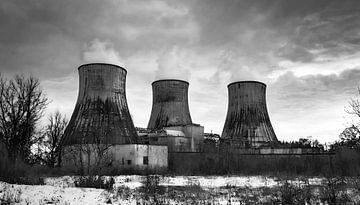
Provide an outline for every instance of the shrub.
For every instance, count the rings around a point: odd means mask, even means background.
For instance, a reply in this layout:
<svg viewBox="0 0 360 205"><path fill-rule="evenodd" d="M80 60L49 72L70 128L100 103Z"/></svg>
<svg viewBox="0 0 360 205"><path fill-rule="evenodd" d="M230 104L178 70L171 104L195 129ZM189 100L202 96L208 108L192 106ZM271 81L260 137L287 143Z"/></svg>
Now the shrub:
<svg viewBox="0 0 360 205"><path fill-rule="evenodd" d="M10 188L10 186L6 185L3 190L0 190L1 197L0 198L0 204L12 204L19 203L20 201L20 197L22 193L21 189L14 190Z"/></svg>
<svg viewBox="0 0 360 205"><path fill-rule="evenodd" d="M343 177L327 177L324 183L323 184L321 191L321 197L322 201L326 201L329 204L346 204L346 202L351 202L350 198L347 193L347 186Z"/></svg>
<svg viewBox="0 0 360 205"><path fill-rule="evenodd" d="M115 181L113 177L110 177L109 180L107 180L99 176L80 176L74 181L75 187L94 188L101 189L112 190L115 183Z"/></svg>

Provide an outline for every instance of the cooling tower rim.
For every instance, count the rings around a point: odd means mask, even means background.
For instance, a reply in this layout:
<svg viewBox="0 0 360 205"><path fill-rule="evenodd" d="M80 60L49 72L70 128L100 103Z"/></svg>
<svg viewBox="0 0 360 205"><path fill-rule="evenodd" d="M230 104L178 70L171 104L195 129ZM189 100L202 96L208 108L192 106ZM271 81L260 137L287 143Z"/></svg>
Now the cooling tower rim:
<svg viewBox="0 0 360 205"><path fill-rule="evenodd" d="M92 65L103 65L115 67L121 69L127 73L127 70L124 68L120 66L114 64L106 63L89 63L81 65L78 67L78 70L83 67L84 67Z"/></svg>
<svg viewBox="0 0 360 205"><path fill-rule="evenodd" d="M154 81L153 80L152 85L159 82L164 81L176 81L188 84L189 86L189 82L185 81L186 80L172 79L161 79L159 80Z"/></svg>
<svg viewBox="0 0 360 205"><path fill-rule="evenodd" d="M264 85L266 88L266 84L262 82L258 81L235 81L237 82L233 82L227 85L229 86L226 87L229 87L235 84L249 83L260 84Z"/></svg>

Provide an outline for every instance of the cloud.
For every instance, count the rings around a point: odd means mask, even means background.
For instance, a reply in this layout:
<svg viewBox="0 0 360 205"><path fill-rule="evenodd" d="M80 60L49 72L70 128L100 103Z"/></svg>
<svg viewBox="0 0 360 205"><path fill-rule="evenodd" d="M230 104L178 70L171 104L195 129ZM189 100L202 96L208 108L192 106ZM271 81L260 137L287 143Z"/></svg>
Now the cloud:
<svg viewBox="0 0 360 205"><path fill-rule="evenodd" d="M127 98L136 126L146 126L151 109L151 81L161 78L179 78L190 82L189 93L189 102L193 120L205 126L205 130L221 133L227 109L227 83L240 80L259 80L268 84L268 103L271 118L279 136L283 137L303 135L335 136L342 129L335 124L342 124L343 106L347 104L347 99L356 92L360 53L359 48L360 17L359 13L360 1L354 0L339 1L333 0L285 0L263 1L232 0L226 1L211 0L203 1L196 0L174 1L153 0L149 1L137 0L102 1L90 0L36 1L6 0L0 2L0 50L1 72L7 75L23 73L39 77L46 91L53 100L49 108L54 110L57 106L69 113L76 100L77 78L76 68L83 63L98 61L125 65L128 70L127 83Z"/></svg>
<svg viewBox="0 0 360 205"><path fill-rule="evenodd" d="M118 65L124 67L124 62L121 58L118 51L115 50L112 44L107 41L102 41L96 38L87 44L86 45L83 54L83 61L86 63L92 63L96 62L107 63Z"/></svg>
<svg viewBox="0 0 360 205"><path fill-rule="evenodd" d="M303 17L294 30L295 32L289 36L286 46L279 49L279 56L295 62L321 61L333 57L340 57L358 52L360 38L359 34L360 30L359 28L360 24L359 19L360 18L359 9L360 3L355 1L345 1L343 2L329 1L329 5L325 5L323 9L309 13Z"/></svg>
<svg viewBox="0 0 360 205"><path fill-rule="evenodd" d="M159 57L157 61L158 63L158 68L156 71L156 79L179 79L188 81L190 76L190 72L185 63L186 61L186 53L180 50L177 46L174 46L169 49L165 50Z"/></svg>
<svg viewBox="0 0 360 205"><path fill-rule="evenodd" d="M357 95L357 88L359 85L358 79L360 78L360 67L343 71L339 74L321 75L309 75L297 77L292 72L288 72L280 76L274 83L268 84L267 93L268 105L270 116L274 125L276 133L283 139L290 137L295 139L301 136L304 137L311 135L322 141L332 141L337 139L339 134L346 126L347 117L349 117L344 110L348 104L349 100Z"/></svg>

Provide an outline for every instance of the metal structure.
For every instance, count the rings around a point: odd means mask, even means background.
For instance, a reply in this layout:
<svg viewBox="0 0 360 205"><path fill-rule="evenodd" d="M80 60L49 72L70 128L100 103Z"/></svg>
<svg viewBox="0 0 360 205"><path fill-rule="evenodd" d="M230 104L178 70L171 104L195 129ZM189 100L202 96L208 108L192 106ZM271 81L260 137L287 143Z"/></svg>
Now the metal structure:
<svg viewBox="0 0 360 205"><path fill-rule="evenodd" d="M236 146L243 147L257 147L269 145L271 143L277 143L277 139L270 121L266 105L266 85L263 83L255 81L238 81L240 82L235 82L228 85L228 110L226 119L221 138L223 139L227 139Z"/></svg>
<svg viewBox="0 0 360 205"><path fill-rule="evenodd" d="M97 143L106 144L128 144L137 143L138 137L128 109L126 98L125 87L126 77L127 71L123 68L115 65L99 63L81 65L78 69L79 75L79 90L77 102L69 123L65 131L64 136L63 145L66 146L77 144L93 144Z"/></svg>
<svg viewBox="0 0 360 205"><path fill-rule="evenodd" d="M164 127L189 125L192 124L188 103L188 91L189 83L185 81L172 79L165 79L156 81L152 82L153 98L153 103L152 107L151 116L147 127L150 129L160 129Z"/></svg>

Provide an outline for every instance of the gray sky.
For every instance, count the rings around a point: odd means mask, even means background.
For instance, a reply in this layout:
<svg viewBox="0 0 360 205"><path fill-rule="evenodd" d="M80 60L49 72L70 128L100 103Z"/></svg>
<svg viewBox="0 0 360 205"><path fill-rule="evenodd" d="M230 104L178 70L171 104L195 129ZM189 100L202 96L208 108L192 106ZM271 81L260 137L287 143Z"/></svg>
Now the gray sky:
<svg viewBox="0 0 360 205"><path fill-rule="evenodd" d="M270 118L279 140L292 140L301 137L311 136L323 142L336 140L343 129L352 122L350 116L343 111L350 98L356 98L360 75L360 1L310 0L254 0L248 1L190 0L186 1L92 0L28 0L1 0L0 5L0 70L3 75L8 76L21 73L38 77L44 90L52 101L48 108L48 112L58 109L70 117L76 101L78 85L77 67L83 63L96 62L114 63L123 66L128 70L127 83L127 95L129 107L136 126L145 127L150 116L152 100L151 81L163 78L177 78L189 81L189 98L190 110L193 121L205 126L205 131L221 133L227 110L227 83L240 80L257 80L267 83L267 101Z"/></svg>

